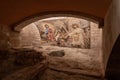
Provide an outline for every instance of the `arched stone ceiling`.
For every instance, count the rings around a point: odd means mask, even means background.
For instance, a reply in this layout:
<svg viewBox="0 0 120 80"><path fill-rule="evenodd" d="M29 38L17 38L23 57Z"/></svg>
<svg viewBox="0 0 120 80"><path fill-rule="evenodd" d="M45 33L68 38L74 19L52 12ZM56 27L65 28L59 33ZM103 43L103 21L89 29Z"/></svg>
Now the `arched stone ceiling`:
<svg viewBox="0 0 120 80"><path fill-rule="evenodd" d="M12 25L22 20L27 17L43 12L54 11L75 11L80 12L97 17L101 19L104 19L106 13L110 4L111 0L0 0L0 22L1 24Z"/></svg>

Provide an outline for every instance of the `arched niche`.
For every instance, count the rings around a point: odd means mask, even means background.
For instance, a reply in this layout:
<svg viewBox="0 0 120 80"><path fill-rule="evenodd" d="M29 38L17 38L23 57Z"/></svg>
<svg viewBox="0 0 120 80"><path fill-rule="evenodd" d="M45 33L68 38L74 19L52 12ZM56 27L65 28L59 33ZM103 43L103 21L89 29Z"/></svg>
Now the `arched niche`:
<svg viewBox="0 0 120 80"><path fill-rule="evenodd" d="M44 24L41 26L45 26L45 24L49 25L50 26L54 26L50 24L52 24L48 19L55 18L59 17L57 18L71 17L84 20L88 20L89 21L90 31L91 29L90 36L91 40L90 41L91 45L90 43L90 48L83 48L79 50L82 51L85 56L87 56L89 57L85 57L84 61L86 62L82 64L84 64L88 69L84 69L87 70L88 70L88 74L90 73L89 71L93 71L93 73L89 75L105 76L104 75L104 74L102 55L103 54L101 48L102 50L102 29L98 27L101 25L99 25L99 21L98 21L95 19L87 17L77 15L71 14L67 13L69 14L49 14L35 17L26 19L27 20L24 20L15 26L14 25L13 30L19 34L20 34L21 31L27 26L32 24L36 26L36 29L38 29L40 33L39 27L40 29L40 26L36 23L40 21L41 22L42 20ZM73 24L69 23L71 27L74 25L78 24L76 22L78 21L75 21L75 24ZM68 55L72 56L75 54L69 54ZM55 23L60 23L61 25L61 21L57 22ZM78 56L82 58L78 58L81 59L82 59L83 56ZM82 55L81 52L79 52L77 53ZM67 51L71 50L73 49L70 49ZM16 36L19 37L19 36L20 35ZM74 22L73 20L72 22ZM85 55L84 53L85 51ZM68 59L70 59L69 57ZM40 45L41 47L41 44Z"/></svg>
<svg viewBox="0 0 120 80"><path fill-rule="evenodd" d="M98 17L88 14L82 13L83 12L69 11L49 11L47 12L43 12L33 15L27 17L23 19L18 22L14 23L15 24L11 25L12 29L16 31L20 31L23 27L24 26L25 26L31 23L39 20L42 19L53 17L65 17L63 16L68 17L73 17L80 18L90 21L94 22L98 24L100 28L103 27L104 23L104 20L102 18Z"/></svg>

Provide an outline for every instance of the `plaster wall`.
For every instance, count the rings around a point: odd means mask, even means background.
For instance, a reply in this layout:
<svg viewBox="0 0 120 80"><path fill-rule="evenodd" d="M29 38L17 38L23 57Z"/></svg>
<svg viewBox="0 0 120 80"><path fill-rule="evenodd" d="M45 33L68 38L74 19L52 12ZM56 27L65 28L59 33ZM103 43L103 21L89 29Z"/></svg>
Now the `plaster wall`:
<svg viewBox="0 0 120 80"><path fill-rule="evenodd" d="M117 38L120 33L120 25L119 27L120 23L120 1L118 0L113 0L113 2L112 2L110 7L106 15L105 19L104 23L105 21L105 25L103 29L103 50L104 56L103 54L104 59L103 57L105 67L106 69L107 62L109 58L109 56L112 50L112 48Z"/></svg>

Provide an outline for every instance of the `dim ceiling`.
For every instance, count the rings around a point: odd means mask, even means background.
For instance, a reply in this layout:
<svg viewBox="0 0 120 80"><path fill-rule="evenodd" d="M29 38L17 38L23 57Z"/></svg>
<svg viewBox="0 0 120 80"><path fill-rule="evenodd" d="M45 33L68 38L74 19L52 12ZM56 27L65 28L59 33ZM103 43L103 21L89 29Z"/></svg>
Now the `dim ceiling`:
<svg viewBox="0 0 120 80"><path fill-rule="evenodd" d="M112 0L0 0L0 24L12 25L20 21L29 16L32 16L36 14L50 11L52 12L52 11L56 12L54 11L71 11L75 12L73 11L81 12L85 14L91 15L95 17L97 17L103 19L104 19L106 13L110 5L111 1Z"/></svg>

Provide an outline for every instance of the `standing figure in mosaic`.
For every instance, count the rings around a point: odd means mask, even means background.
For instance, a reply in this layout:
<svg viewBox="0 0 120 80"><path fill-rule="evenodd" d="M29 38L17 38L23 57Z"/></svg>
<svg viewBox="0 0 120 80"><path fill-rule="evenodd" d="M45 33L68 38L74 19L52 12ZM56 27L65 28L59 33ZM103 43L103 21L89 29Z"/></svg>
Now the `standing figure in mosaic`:
<svg viewBox="0 0 120 80"><path fill-rule="evenodd" d="M54 33L51 27L50 29L49 27L48 32L48 40L50 41L54 41Z"/></svg>
<svg viewBox="0 0 120 80"><path fill-rule="evenodd" d="M70 34L70 37L71 35L73 39L72 44L74 47L84 48L84 30L77 25L78 24L73 24L72 28L73 26L73 30Z"/></svg>

